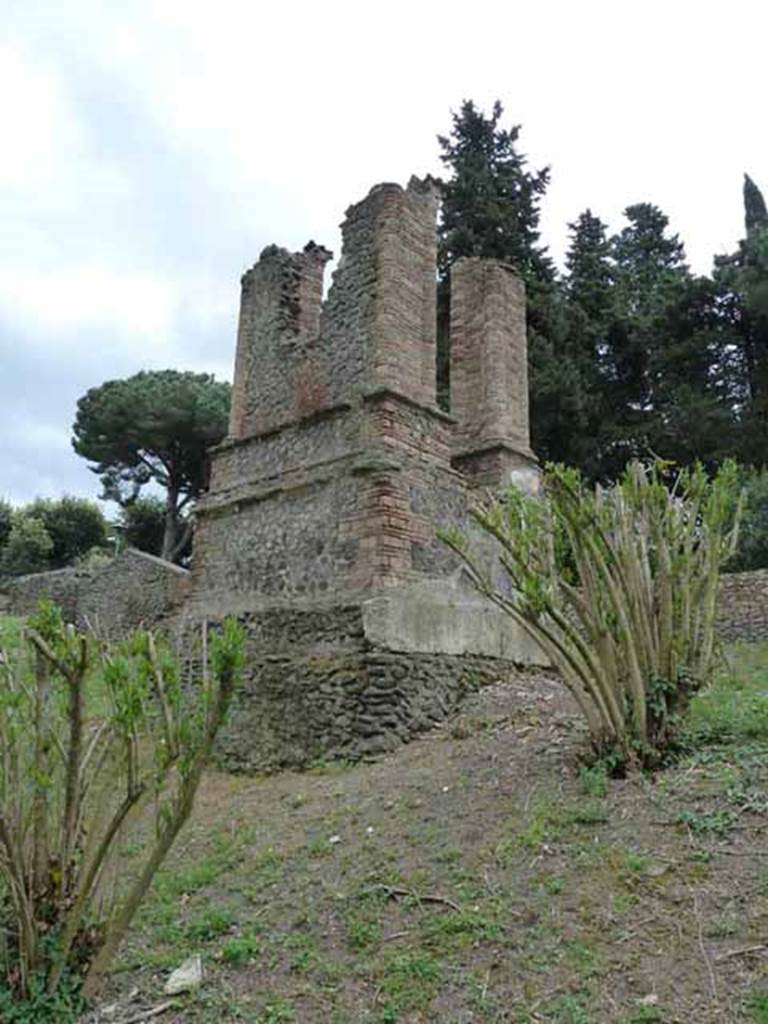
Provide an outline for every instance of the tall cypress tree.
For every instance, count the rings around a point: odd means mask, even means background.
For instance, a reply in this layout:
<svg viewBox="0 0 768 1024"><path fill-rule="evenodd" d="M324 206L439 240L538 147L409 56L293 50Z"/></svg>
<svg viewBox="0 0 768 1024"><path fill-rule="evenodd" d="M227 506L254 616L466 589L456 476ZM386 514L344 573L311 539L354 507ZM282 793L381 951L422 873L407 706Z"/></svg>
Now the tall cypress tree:
<svg viewBox="0 0 768 1024"><path fill-rule="evenodd" d="M743 194L745 217L745 228L748 235L755 230L768 227L768 210L763 196L759 188L746 172L744 176Z"/></svg>
<svg viewBox="0 0 768 1024"><path fill-rule="evenodd" d="M604 363L610 394L610 415L605 427L611 454L606 450L603 470L611 476L617 474L628 459L647 453L651 440L655 393L654 384L656 358L667 342L664 329L665 312L688 276L683 246L677 235L667 235L668 218L658 207L649 203L639 203L628 207L624 212L629 224L611 239L611 252L615 285L615 317L607 336Z"/></svg>
<svg viewBox="0 0 768 1024"><path fill-rule="evenodd" d="M716 258L714 278L718 293L722 332L728 337L734 356L739 434L737 453L742 461L758 466L768 465L768 212L761 190L749 176L745 173L743 191L745 227L746 234L735 253Z"/></svg>
<svg viewBox="0 0 768 1024"><path fill-rule="evenodd" d="M444 184L443 199L439 229L439 266L441 277L445 277L454 261L463 256L494 258L512 263L526 282L551 281L554 275L553 267L544 247L539 244L539 205L549 182L549 168L533 171L528 170L526 157L517 150L520 125L505 129L500 124L504 108L499 101L495 102L490 117L485 116L470 100L465 100L458 114L452 114L452 128L449 136L438 136L442 161L452 174Z"/></svg>
<svg viewBox="0 0 768 1024"><path fill-rule="evenodd" d="M566 289L569 300L581 309L589 319L594 330L601 334L610 319L613 307L612 287L613 283L613 273L610 260L611 248L606 232L606 225L587 208L574 223L569 224L570 242L566 257Z"/></svg>
<svg viewBox="0 0 768 1024"><path fill-rule="evenodd" d="M552 355L539 381L539 403L547 429L543 432L549 457L577 466L591 477L600 475L600 457L604 411L605 377L602 366L605 354L607 334L613 319L613 274L610 262L610 247L603 222L588 209L569 225L570 242L566 257L566 271L560 289L560 320L553 338Z"/></svg>
<svg viewBox="0 0 768 1024"><path fill-rule="evenodd" d="M464 100L458 113L453 114L450 135L438 137L442 161L450 175L443 183L443 199L438 230L438 394L441 405L450 406L449 389L450 341L448 332L450 269L456 259L467 256L499 259L512 264L527 286L529 336L534 350L540 336L548 332L553 314L552 291L555 274L553 265L540 241L539 227L540 205L549 181L549 169L530 170L525 156L518 149L520 126L501 127L503 108L499 100L494 103L490 116L486 116L471 100ZM535 420L536 388L534 379L532 387Z"/></svg>
<svg viewBox="0 0 768 1024"><path fill-rule="evenodd" d="M671 292L657 326L658 341L650 360L652 406L648 428L650 446L656 453L681 465L699 461L713 467L735 452L735 427L732 351L728 335L720 329L721 311L716 287L711 278L685 276Z"/></svg>

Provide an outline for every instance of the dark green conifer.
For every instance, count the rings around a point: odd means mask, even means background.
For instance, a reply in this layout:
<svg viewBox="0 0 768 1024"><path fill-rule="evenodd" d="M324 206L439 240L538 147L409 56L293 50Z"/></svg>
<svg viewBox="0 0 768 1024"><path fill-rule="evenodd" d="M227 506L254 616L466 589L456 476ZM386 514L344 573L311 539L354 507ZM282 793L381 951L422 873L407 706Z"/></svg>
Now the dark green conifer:
<svg viewBox="0 0 768 1024"><path fill-rule="evenodd" d="M762 192L749 175L745 172L744 177L743 193L745 217L745 226L747 235L756 228L763 228L768 227L768 210Z"/></svg>

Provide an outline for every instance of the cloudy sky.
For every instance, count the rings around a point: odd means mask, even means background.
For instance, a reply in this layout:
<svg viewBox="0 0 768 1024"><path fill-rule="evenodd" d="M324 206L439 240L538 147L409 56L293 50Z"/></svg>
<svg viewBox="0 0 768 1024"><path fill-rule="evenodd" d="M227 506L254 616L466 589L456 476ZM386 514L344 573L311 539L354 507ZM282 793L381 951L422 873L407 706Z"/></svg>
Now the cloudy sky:
<svg viewBox="0 0 768 1024"><path fill-rule="evenodd" d="M435 135L450 128L450 113L467 97L488 108L498 96L510 123L522 123L521 147L535 166L552 165L552 184L544 204L544 237L557 259L563 256L567 223L588 205L615 229L627 204L645 199L661 205L682 237L695 270L709 271L713 254L731 250L741 233L741 180L745 169L768 191L768 136L765 113L765 43L768 18L756 0L716 3L700 0L487 2L294 0L290 3L230 0L0 0L0 494L19 504L37 495L98 494L98 482L69 446L75 402L89 387L148 368L193 369L230 377L240 274L270 241L296 249L312 238L337 250L342 211L380 180L406 181L411 173L440 173Z"/></svg>

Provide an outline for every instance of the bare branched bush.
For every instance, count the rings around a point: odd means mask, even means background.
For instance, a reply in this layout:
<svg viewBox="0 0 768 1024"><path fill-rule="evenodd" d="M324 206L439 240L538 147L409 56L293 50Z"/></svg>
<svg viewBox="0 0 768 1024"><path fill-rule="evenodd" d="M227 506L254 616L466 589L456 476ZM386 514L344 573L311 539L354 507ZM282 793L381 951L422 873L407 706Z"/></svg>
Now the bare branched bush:
<svg viewBox="0 0 768 1024"><path fill-rule="evenodd" d="M65 984L87 1000L97 993L106 971L156 873L190 813L198 784L242 672L243 629L232 619L210 640L199 679L183 685L179 660L165 641L146 631L111 649L63 624L59 610L48 604L13 636L0 634L0 964L5 976L6 999L18 1005L35 998L47 1006ZM118 869L118 855L130 830L139 828L144 850L136 874L124 879Z"/></svg>
<svg viewBox="0 0 768 1024"><path fill-rule="evenodd" d="M596 753L613 758L616 766L655 765L673 744L691 695L711 679L715 647L715 612L720 567L735 550L740 512L737 466L727 463L712 480L701 467L679 473L672 484L668 465L661 462L649 467L634 461L613 488L589 488L574 470L549 465L544 472L542 498L532 498L513 488L506 495L475 506L472 515L482 534L492 538L503 571L501 580L466 535L453 530L442 537L462 557L477 588L522 627L557 668L587 722Z"/></svg>

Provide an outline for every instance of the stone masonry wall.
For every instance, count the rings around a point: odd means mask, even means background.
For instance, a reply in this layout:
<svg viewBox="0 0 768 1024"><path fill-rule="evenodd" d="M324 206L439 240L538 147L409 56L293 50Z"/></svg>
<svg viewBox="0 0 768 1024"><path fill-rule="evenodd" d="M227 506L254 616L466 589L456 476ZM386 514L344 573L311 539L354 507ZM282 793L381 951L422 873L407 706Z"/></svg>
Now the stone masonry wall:
<svg viewBox="0 0 768 1024"><path fill-rule="evenodd" d="M381 649L366 642L359 604L303 612L247 614L240 617L247 629L247 678L219 743L218 756L233 771L260 771L302 767L319 758L362 759L391 750L450 716L469 692L481 685L516 675L515 667L488 657L412 654Z"/></svg>
<svg viewBox="0 0 768 1024"><path fill-rule="evenodd" d="M718 606L717 625L718 634L724 641L742 641L755 642L768 640L768 569L754 571L724 574L721 578Z"/></svg>
<svg viewBox="0 0 768 1024"><path fill-rule="evenodd" d="M6 609L7 614L24 616L34 613L42 599L51 600L61 608L66 621L74 622L77 618L77 605L80 594L91 578L91 573L71 568L67 568L55 571L25 575L5 582L2 587L7 602Z"/></svg>
<svg viewBox="0 0 768 1024"><path fill-rule="evenodd" d="M116 638L140 626L156 626L179 609L187 597L189 576L187 571L153 556L129 548L103 567L92 571L69 569L24 576L5 584L9 614L28 615L35 611L41 599L46 598L60 606L66 621L93 628L100 634Z"/></svg>

